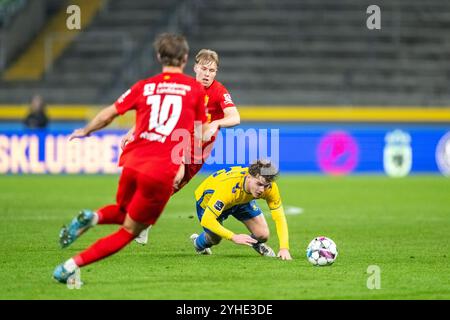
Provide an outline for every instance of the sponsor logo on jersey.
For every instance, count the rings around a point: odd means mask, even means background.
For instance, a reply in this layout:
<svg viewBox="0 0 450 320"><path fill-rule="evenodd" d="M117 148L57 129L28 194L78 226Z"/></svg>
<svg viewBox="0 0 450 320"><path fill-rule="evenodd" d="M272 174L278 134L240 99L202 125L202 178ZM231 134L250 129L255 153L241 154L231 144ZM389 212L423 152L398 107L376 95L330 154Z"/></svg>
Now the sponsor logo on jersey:
<svg viewBox="0 0 450 320"><path fill-rule="evenodd" d="M143 95L145 96L149 96L154 95L155 88L156 84L154 83L149 83L144 85L144 91Z"/></svg>
<svg viewBox="0 0 450 320"><path fill-rule="evenodd" d="M277 200L273 203L275 208L276 208L280 207L281 203L281 201L279 200Z"/></svg>
<svg viewBox="0 0 450 320"><path fill-rule="evenodd" d="M219 200L218 199L214 205L214 208L219 211L221 211L224 207L224 203L221 201Z"/></svg>
<svg viewBox="0 0 450 320"><path fill-rule="evenodd" d="M224 99L224 103L227 104L231 104L235 105L234 104L233 102L230 94L225 94L223 95Z"/></svg>
<svg viewBox="0 0 450 320"><path fill-rule="evenodd" d="M192 90L191 86L185 84L172 82L161 82L157 84L156 90L156 94L160 94L179 95L186 96L186 94Z"/></svg>

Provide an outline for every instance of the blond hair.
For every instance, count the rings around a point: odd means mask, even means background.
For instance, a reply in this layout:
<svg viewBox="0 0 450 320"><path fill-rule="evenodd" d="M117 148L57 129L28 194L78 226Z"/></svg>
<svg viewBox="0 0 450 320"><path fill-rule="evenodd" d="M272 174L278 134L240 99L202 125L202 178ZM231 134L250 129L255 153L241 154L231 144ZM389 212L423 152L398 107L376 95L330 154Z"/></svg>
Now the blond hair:
<svg viewBox="0 0 450 320"><path fill-rule="evenodd" d="M219 66L219 57L217 53L217 52L214 51L209 49L201 49L197 54L195 58L195 63L198 64L207 64L211 62L215 62L217 67Z"/></svg>

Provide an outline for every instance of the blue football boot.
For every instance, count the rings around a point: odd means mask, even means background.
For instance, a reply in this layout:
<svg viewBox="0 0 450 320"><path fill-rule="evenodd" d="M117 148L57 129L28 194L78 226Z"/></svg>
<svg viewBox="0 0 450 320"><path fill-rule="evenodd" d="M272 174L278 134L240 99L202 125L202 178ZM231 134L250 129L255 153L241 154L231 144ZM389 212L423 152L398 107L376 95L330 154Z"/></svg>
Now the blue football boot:
<svg viewBox="0 0 450 320"><path fill-rule="evenodd" d="M89 210L82 210L77 217L73 218L68 228L64 225L60 231L59 237L59 241L62 248L66 248L67 247L74 242L77 238L91 227L94 216L93 212Z"/></svg>
<svg viewBox="0 0 450 320"><path fill-rule="evenodd" d="M75 274L75 271L71 272L70 272L65 269L63 264L59 264L55 269L53 273L53 278L59 282L62 283L67 283L68 279L73 275Z"/></svg>

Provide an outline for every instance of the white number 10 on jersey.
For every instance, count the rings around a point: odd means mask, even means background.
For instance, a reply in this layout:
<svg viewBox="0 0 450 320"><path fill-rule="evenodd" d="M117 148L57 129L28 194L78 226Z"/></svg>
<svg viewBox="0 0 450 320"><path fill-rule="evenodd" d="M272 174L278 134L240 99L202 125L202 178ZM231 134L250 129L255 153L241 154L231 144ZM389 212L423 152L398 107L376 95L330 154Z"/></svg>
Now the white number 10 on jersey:
<svg viewBox="0 0 450 320"><path fill-rule="evenodd" d="M153 131L162 136L158 139L154 139L164 142L165 138L171 134L175 127L178 122L179 118L181 114L182 106L182 97L177 95L166 95L161 103L161 95L153 95L147 97L147 104L151 106L151 110L149 122L149 131ZM169 116L170 111L172 111L170 117Z"/></svg>

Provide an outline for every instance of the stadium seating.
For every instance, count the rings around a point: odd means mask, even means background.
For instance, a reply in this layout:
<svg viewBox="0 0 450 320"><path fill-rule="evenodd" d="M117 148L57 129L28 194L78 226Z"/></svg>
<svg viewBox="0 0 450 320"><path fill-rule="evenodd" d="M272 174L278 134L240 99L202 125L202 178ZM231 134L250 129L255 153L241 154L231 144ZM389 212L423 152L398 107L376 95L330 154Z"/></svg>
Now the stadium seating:
<svg viewBox="0 0 450 320"><path fill-rule="evenodd" d="M3 26L8 24L17 12L19 12L26 4L26 0L0 0L0 26Z"/></svg>
<svg viewBox="0 0 450 320"><path fill-rule="evenodd" d="M367 9L372 1L330 0L289 0L213 1L199 0L177 1L112 0L57 62L37 86L43 88L49 100L60 103L105 103L113 100L136 79L157 71L159 67L151 62L151 42L157 31L178 30L187 33L193 54L202 47L217 50L221 57L221 68L218 79L227 85L237 103L249 105L261 104L332 105L448 105L450 79L448 31L450 27L450 2L443 0L419 1L385 0L376 2L381 8L381 30L370 30L366 27ZM0 102L20 100L20 93L31 84L3 83L0 87Z"/></svg>
<svg viewBox="0 0 450 320"><path fill-rule="evenodd" d="M381 8L381 30L367 30L366 25L366 10L372 1L336 1L332 0L316 1L312 0L250 1L229 0L225 1L203 2L197 28L194 47L209 47L219 51L223 60L219 77L232 91L237 101L244 104L307 104L410 105L448 105L449 67L445 62L450 53L446 32L450 26L449 20L450 2L441 0L404 2L399 0L377 2Z"/></svg>
<svg viewBox="0 0 450 320"><path fill-rule="evenodd" d="M109 101L103 96L106 90L119 84L120 88L128 86L131 80L121 79L121 70L130 69L129 60L133 52L139 49L142 42L153 37L154 30L161 20L163 21L167 11L174 6L175 1L166 1L159 3L143 0L128 1L124 0L114 0L108 2L103 10L99 12L91 25L82 32L48 71L40 81L16 81L12 82L2 81L0 87L0 103L10 102L27 102L32 92L41 92L50 103L97 103L102 100Z"/></svg>

